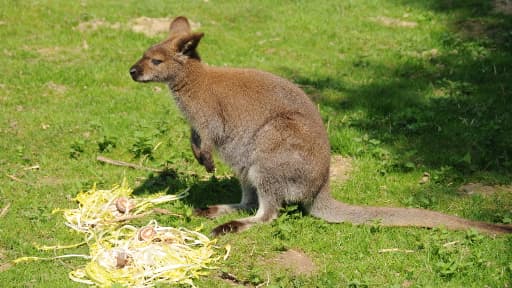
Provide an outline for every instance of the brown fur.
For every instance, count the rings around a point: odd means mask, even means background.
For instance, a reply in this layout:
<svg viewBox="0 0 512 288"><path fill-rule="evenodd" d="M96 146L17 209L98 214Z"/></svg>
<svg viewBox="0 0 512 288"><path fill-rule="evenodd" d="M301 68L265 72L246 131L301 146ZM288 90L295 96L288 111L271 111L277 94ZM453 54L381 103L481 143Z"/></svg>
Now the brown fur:
<svg viewBox="0 0 512 288"><path fill-rule="evenodd" d="M194 157L211 173L215 168L211 155L214 149L233 169L240 180L242 188L242 199L240 204L215 205L197 212L201 216L214 217L240 209L257 209L256 215L226 223L214 229L214 235L246 230L255 223L268 222L277 217L279 208L287 203L299 203L313 215L331 222L348 222L363 224L378 220L382 225L431 227L442 226L452 229L467 229L473 227L481 231L494 234L512 232L511 226L472 221L436 212L418 209L353 206L336 201L330 196L329 183L330 148L326 132L317 109L304 92L291 82L269 73L251 69L222 68L210 67L202 63L196 49L204 34L191 32L188 20L184 17L178 17L171 22L169 39L148 49L137 63L131 67L130 74L135 81L144 82L155 81L167 83L178 106L192 127L191 144Z"/></svg>

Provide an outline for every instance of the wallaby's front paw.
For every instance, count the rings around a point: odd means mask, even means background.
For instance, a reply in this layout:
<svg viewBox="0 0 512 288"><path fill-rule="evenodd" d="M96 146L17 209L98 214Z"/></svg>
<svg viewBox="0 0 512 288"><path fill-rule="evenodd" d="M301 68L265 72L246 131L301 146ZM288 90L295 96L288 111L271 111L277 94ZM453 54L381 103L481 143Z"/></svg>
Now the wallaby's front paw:
<svg viewBox="0 0 512 288"><path fill-rule="evenodd" d="M221 225L220 225L213 229L211 233L213 237L217 237L228 233L236 233L245 230L244 227L245 229L246 224L243 224L245 223L238 221L234 220Z"/></svg>
<svg viewBox="0 0 512 288"><path fill-rule="evenodd" d="M208 173L213 173L215 170L215 165L212 158L211 160L211 157L202 160L203 163L202 164L205 168Z"/></svg>

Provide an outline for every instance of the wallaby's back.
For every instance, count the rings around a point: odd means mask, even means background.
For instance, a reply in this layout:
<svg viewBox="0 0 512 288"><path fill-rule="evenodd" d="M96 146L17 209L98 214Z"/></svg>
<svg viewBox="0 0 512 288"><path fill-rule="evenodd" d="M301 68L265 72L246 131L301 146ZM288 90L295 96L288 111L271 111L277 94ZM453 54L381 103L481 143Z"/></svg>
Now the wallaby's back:
<svg viewBox="0 0 512 288"><path fill-rule="evenodd" d="M215 118L221 125L215 126L219 128L215 133L216 144L221 156L236 169L249 165L232 158L247 159L260 149L262 145L286 145L282 141L292 142L296 137L297 143L288 143L301 146L304 148L292 148L317 157L322 153L325 157L329 155L329 147L326 133L317 109L304 92L295 85L288 81L269 73L251 69L216 68L206 67L202 78L197 80L200 88L188 97L198 97L205 98L204 103L208 102L209 110L204 121L211 121ZM263 137L261 133L270 123L279 122L282 135L275 135L280 139ZM196 114L190 117L198 118ZM284 134L290 134L284 139Z"/></svg>

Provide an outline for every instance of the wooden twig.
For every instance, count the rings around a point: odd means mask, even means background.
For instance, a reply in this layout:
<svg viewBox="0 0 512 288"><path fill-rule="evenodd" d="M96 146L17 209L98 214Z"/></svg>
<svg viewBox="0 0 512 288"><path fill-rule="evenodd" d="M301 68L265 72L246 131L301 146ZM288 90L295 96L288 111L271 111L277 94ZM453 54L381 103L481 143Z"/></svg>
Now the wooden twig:
<svg viewBox="0 0 512 288"><path fill-rule="evenodd" d="M151 214L151 212L147 212L143 213L134 215L129 215L117 217L114 219L107 222L121 222L136 219L142 218Z"/></svg>
<svg viewBox="0 0 512 288"><path fill-rule="evenodd" d="M22 170L28 171L26 170L39 170L40 168L40 166L39 165L35 165L33 166L27 167Z"/></svg>
<svg viewBox="0 0 512 288"><path fill-rule="evenodd" d="M243 281L239 280L236 276L230 273L224 271L223 270L219 276L222 279L230 282L234 284L243 285L245 284L245 281Z"/></svg>
<svg viewBox="0 0 512 288"><path fill-rule="evenodd" d="M97 156L97 161L113 165L118 166L128 167L134 169L145 170L155 172L162 172L165 170L149 167L148 167L132 163L112 159L102 156Z"/></svg>
<svg viewBox="0 0 512 288"><path fill-rule="evenodd" d="M154 208L150 211L139 214L133 215L129 215L117 217L109 222L121 222L136 219L142 218L151 214L155 213L157 214L170 215L178 217L182 217L181 215L173 213L165 209L159 208Z"/></svg>
<svg viewBox="0 0 512 288"><path fill-rule="evenodd" d="M397 248L389 248L385 249L381 249L377 251L380 253L395 252L397 252L412 253L416 252L413 250L409 250Z"/></svg>
<svg viewBox="0 0 512 288"><path fill-rule="evenodd" d="M152 211L157 214L168 215L179 217L182 217L182 215L171 212L168 210L160 208L153 208Z"/></svg>
<svg viewBox="0 0 512 288"><path fill-rule="evenodd" d="M14 175L6 174L6 176L12 180L14 180L14 181L28 185L32 185L32 184L28 182L21 179L20 179Z"/></svg>
<svg viewBox="0 0 512 288"><path fill-rule="evenodd" d="M4 217L7 213L11 205L9 202L6 206L1 209L0 210L0 218Z"/></svg>
<svg viewBox="0 0 512 288"><path fill-rule="evenodd" d="M461 241L456 240L458 241L454 241L443 244L443 247L448 247L456 244L460 242Z"/></svg>

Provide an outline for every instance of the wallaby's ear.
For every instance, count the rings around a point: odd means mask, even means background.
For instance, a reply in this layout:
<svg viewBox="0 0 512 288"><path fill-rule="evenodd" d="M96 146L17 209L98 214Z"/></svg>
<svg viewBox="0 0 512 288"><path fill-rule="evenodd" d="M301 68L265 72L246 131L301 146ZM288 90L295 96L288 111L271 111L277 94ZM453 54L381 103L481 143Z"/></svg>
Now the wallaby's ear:
<svg viewBox="0 0 512 288"><path fill-rule="evenodd" d="M177 52L188 56L192 58L200 59L198 53L196 52L196 48L198 45L201 39L204 35L204 33L192 33L180 38L177 43Z"/></svg>
<svg viewBox="0 0 512 288"><path fill-rule="evenodd" d="M187 18L183 16L179 16L177 17L171 21L170 28L170 37L172 37L181 34L188 34L191 32L191 28L189 22Z"/></svg>

